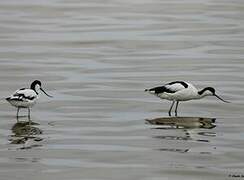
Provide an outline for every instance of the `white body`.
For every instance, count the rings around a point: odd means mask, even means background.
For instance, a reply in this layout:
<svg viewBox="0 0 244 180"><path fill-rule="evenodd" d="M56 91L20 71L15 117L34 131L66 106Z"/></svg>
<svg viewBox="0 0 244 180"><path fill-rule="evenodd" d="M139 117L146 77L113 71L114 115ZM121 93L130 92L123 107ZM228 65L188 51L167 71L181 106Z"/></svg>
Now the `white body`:
<svg viewBox="0 0 244 180"><path fill-rule="evenodd" d="M165 99L171 101L186 101L195 99L199 99L207 95L207 94L200 95L199 96L198 91L192 84L185 82L188 86L189 87L185 87L181 84L179 83L171 84L173 85L167 84L164 87L169 90L172 91L176 91L173 93L169 93L165 92L156 94L155 92L151 91L150 93L155 95L161 98L161 99Z"/></svg>
<svg viewBox="0 0 244 180"><path fill-rule="evenodd" d="M31 89L24 88L17 90L14 94L7 98L5 99L13 106L19 108L27 108L31 107L35 105L38 98L38 94L33 90Z"/></svg>

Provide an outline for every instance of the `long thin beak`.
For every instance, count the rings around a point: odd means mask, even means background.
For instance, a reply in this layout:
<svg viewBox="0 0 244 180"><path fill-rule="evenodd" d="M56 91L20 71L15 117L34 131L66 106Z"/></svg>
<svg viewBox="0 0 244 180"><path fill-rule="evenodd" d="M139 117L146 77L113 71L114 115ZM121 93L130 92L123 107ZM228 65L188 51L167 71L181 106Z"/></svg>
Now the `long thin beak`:
<svg viewBox="0 0 244 180"><path fill-rule="evenodd" d="M49 97L54 97L48 94L41 88L40 89L43 93Z"/></svg>
<svg viewBox="0 0 244 180"><path fill-rule="evenodd" d="M218 95L215 94L213 95L222 101L226 103L230 103L230 102L225 100L218 96Z"/></svg>

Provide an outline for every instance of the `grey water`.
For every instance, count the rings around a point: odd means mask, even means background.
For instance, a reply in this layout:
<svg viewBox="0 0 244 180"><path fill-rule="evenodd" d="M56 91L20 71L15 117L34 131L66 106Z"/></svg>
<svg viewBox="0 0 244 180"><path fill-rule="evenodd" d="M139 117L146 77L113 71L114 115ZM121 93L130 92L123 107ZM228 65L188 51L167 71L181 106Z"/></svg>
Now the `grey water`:
<svg viewBox="0 0 244 180"><path fill-rule="evenodd" d="M90 1L78 0L45 0L41 1L27 0L1 0L0 5L0 97L6 97L19 88L28 87L33 80L38 79L42 81L44 90L55 97L51 99L40 93L40 100L31 111L31 125L27 124L26 110L22 109L19 124L15 118L16 110L2 99L0 103L0 180L41 180L45 179L74 180L154 180L171 179L194 180L198 179L211 180L236 179L244 175L244 114L243 110L244 100L244 50L244 1L240 0L133 0L94 0ZM199 88L210 86L214 87L219 95L232 103L224 103L213 97L208 97L201 100L180 103L178 110L179 118L169 118L167 113L171 102L163 101L145 92L143 90L175 80L183 80L191 82Z"/></svg>

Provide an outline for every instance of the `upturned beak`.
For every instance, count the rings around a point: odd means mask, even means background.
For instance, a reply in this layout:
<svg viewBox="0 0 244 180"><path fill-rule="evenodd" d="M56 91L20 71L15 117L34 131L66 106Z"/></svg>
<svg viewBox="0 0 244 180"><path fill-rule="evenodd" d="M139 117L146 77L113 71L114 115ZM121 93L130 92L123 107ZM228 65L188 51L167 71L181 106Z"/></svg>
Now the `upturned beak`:
<svg viewBox="0 0 244 180"><path fill-rule="evenodd" d="M54 97L48 94L41 88L40 89L43 93L49 97L53 98L51 97Z"/></svg>
<svg viewBox="0 0 244 180"><path fill-rule="evenodd" d="M213 95L222 101L226 103L230 103L230 102L225 100L218 96L218 95L215 94Z"/></svg>

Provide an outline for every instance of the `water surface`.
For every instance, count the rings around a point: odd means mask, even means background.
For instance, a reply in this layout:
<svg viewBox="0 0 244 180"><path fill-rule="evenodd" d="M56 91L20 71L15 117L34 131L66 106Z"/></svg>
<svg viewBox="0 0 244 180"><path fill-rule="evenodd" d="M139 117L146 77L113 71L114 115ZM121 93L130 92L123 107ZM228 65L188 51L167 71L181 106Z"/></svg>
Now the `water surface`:
<svg viewBox="0 0 244 180"><path fill-rule="evenodd" d="M102 0L83 1L75 0L67 1L59 0L39 1L27 0L21 1L0 1L0 96L4 98L18 88L28 86L35 79L40 79L43 83L43 87L55 98L51 99L42 94L38 104L33 108L31 117L32 127L18 131L14 130L17 126L15 116L16 110L3 100L0 104L0 172L2 180L41 180L46 179L73 180L84 179L88 180L131 179L146 180L179 179L203 179L210 180L237 179L231 176L243 175L244 163L243 146L244 134L243 114L244 42L244 2L240 0L229 1L221 0L172 0L138 0L134 1ZM217 92L232 103L227 105L212 96L198 101L186 102L179 105L178 113L180 117L201 118L215 119L214 124L207 128L192 124L173 126L148 124L146 119L167 118L170 104L144 92L145 88L156 86L174 80L186 80L192 82L199 88L210 86L216 87ZM27 117L21 117L20 121L28 121ZM26 114L26 110L21 110L21 116Z"/></svg>

